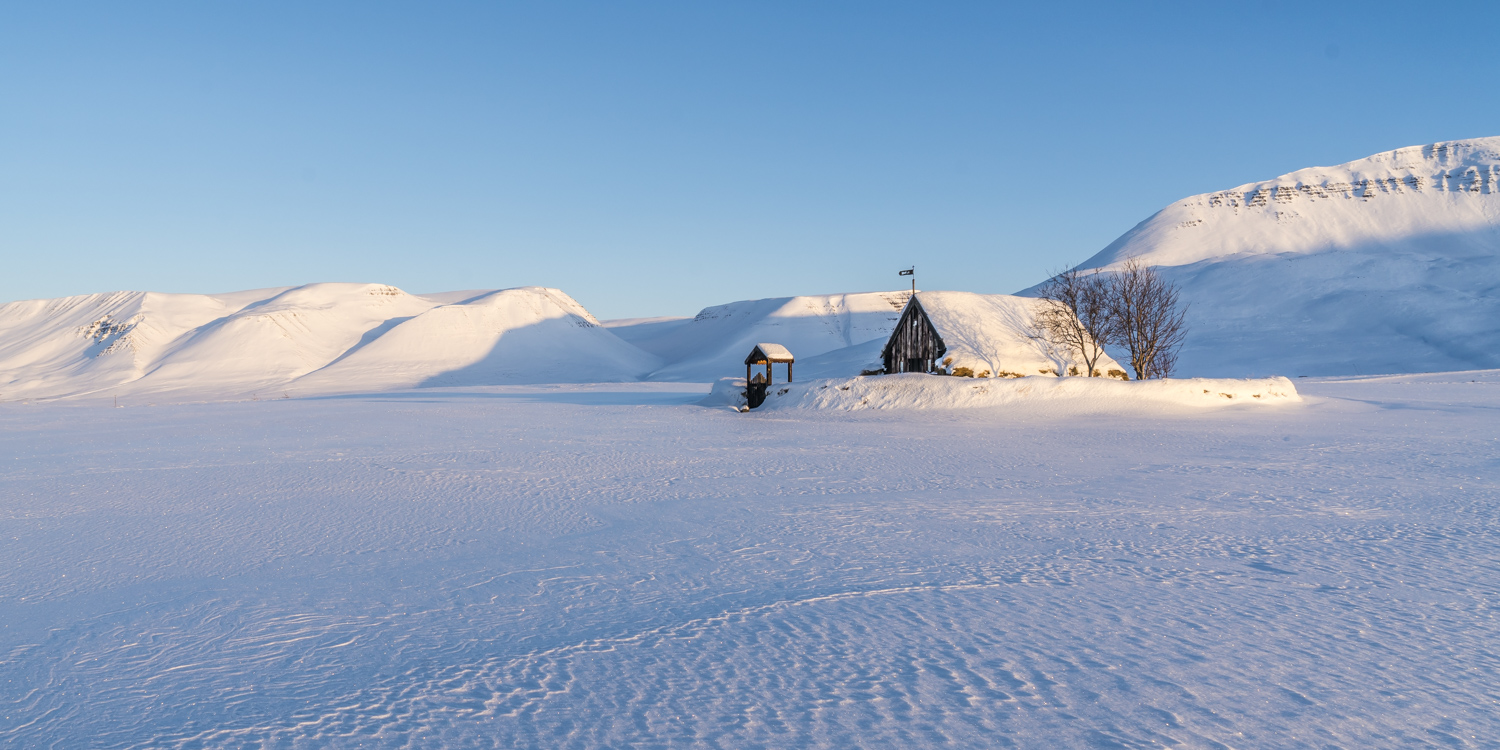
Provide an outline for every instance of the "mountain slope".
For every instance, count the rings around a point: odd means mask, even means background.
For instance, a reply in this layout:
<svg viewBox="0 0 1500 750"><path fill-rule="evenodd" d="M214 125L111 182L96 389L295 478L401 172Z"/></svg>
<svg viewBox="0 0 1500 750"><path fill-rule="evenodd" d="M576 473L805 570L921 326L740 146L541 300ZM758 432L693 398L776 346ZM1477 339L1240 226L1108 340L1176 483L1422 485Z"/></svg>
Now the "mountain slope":
<svg viewBox="0 0 1500 750"><path fill-rule="evenodd" d="M617 338L571 297L556 289L525 287L497 291L463 302L439 306L398 324L362 349L293 384L298 390L379 390L403 387L554 382L598 382L637 380L661 364L661 360Z"/></svg>
<svg viewBox="0 0 1500 750"><path fill-rule="evenodd" d="M1337 166L1303 169L1274 179L1180 200L1147 219L1083 264L1081 268L1111 268L1131 257L1140 258L1182 286L1191 327L1179 367L1187 375L1307 375L1393 373L1500 367L1500 155L1500 136L1398 149Z"/></svg>
<svg viewBox="0 0 1500 750"><path fill-rule="evenodd" d="M738 374L743 377L745 357L757 342L776 342L788 347L799 360L890 336L910 292L874 292L775 298L735 302L706 308L689 320L655 319L643 321L614 321L609 325L622 337L663 358L668 364L649 375L648 379L664 381L709 381Z"/></svg>
<svg viewBox="0 0 1500 750"><path fill-rule="evenodd" d="M223 295L167 294L148 292L115 292L0 304L0 399L83 395L141 379L183 335L286 291L280 288Z"/></svg>
<svg viewBox="0 0 1500 750"><path fill-rule="evenodd" d="M155 392L200 388L210 384L214 389L247 390L283 383L320 368L360 344L365 334L391 319L414 316L433 308L434 302L382 284L319 283L293 288L195 329L173 344L142 378L130 384L126 390Z"/></svg>
<svg viewBox="0 0 1500 750"><path fill-rule="evenodd" d="M574 300L558 290L535 287L416 296L386 285L328 283L218 295L197 295L120 292L0 304L0 400L173 393L194 398L237 397L262 392L330 393L418 386L635 380L661 365L661 360L615 337Z"/></svg>

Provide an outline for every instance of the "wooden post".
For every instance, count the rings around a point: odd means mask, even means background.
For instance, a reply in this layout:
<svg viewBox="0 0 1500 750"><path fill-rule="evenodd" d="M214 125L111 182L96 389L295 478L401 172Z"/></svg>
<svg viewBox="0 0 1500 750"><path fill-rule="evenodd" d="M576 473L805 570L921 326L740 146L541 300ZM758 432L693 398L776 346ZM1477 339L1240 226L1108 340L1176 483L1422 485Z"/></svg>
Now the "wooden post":
<svg viewBox="0 0 1500 750"><path fill-rule="evenodd" d="M793 365L790 361L787 365L788 383L791 383L793 379L793 375L792 370Z"/></svg>

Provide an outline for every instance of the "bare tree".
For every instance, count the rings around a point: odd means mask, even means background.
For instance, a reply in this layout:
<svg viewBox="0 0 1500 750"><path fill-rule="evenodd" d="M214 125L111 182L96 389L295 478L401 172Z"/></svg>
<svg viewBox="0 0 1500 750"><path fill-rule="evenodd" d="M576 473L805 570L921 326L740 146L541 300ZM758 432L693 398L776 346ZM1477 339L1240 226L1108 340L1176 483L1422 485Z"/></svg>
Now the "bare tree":
<svg viewBox="0 0 1500 750"><path fill-rule="evenodd" d="M1117 342L1125 348L1137 379L1169 377L1175 367L1178 351L1188 330L1185 323L1186 305L1179 304L1179 289L1137 258L1131 258L1110 278L1110 316Z"/></svg>
<svg viewBox="0 0 1500 750"><path fill-rule="evenodd" d="M1089 376L1098 375L1096 365L1105 353L1105 346L1114 342L1113 306L1111 302L1112 285L1110 279L1096 270L1086 273L1075 268L1059 272L1039 287L1036 293L1047 304L1037 316L1035 324L1045 341L1070 354L1076 353L1083 360Z"/></svg>

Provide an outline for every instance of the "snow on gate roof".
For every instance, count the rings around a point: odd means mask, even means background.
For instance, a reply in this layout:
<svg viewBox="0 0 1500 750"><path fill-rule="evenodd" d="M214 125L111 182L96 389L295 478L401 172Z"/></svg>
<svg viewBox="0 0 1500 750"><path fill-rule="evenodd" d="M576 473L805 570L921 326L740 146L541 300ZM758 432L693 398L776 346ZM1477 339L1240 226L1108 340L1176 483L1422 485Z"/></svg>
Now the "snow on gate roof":
<svg viewBox="0 0 1500 750"><path fill-rule="evenodd" d="M780 363L794 361L794 355L784 346L773 343L757 343L751 353L746 359L745 364L754 364L768 362Z"/></svg>

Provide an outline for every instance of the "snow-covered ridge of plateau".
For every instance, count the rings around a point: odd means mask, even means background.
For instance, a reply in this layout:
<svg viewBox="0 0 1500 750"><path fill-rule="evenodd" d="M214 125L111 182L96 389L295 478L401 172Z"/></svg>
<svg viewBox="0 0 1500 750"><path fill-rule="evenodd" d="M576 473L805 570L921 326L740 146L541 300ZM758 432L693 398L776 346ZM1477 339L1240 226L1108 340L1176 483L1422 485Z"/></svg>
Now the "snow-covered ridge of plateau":
<svg viewBox="0 0 1500 750"><path fill-rule="evenodd" d="M1397 149L1336 166L1302 169L1273 179L1182 199L1154 214L1082 264L1082 268L1111 268L1134 256L1157 268L1181 286L1192 326L1179 365L1184 374L1209 376L1366 374L1500 368L1500 167L1500 136Z"/></svg>
<svg viewBox="0 0 1500 750"><path fill-rule="evenodd" d="M617 338L567 294L555 289L533 287L477 292L457 300L418 296L381 284L322 283L219 295L119 292L0 304L0 400L159 393L208 398L381 390L397 387L485 383L588 382L637 379L661 365L659 359Z"/></svg>

